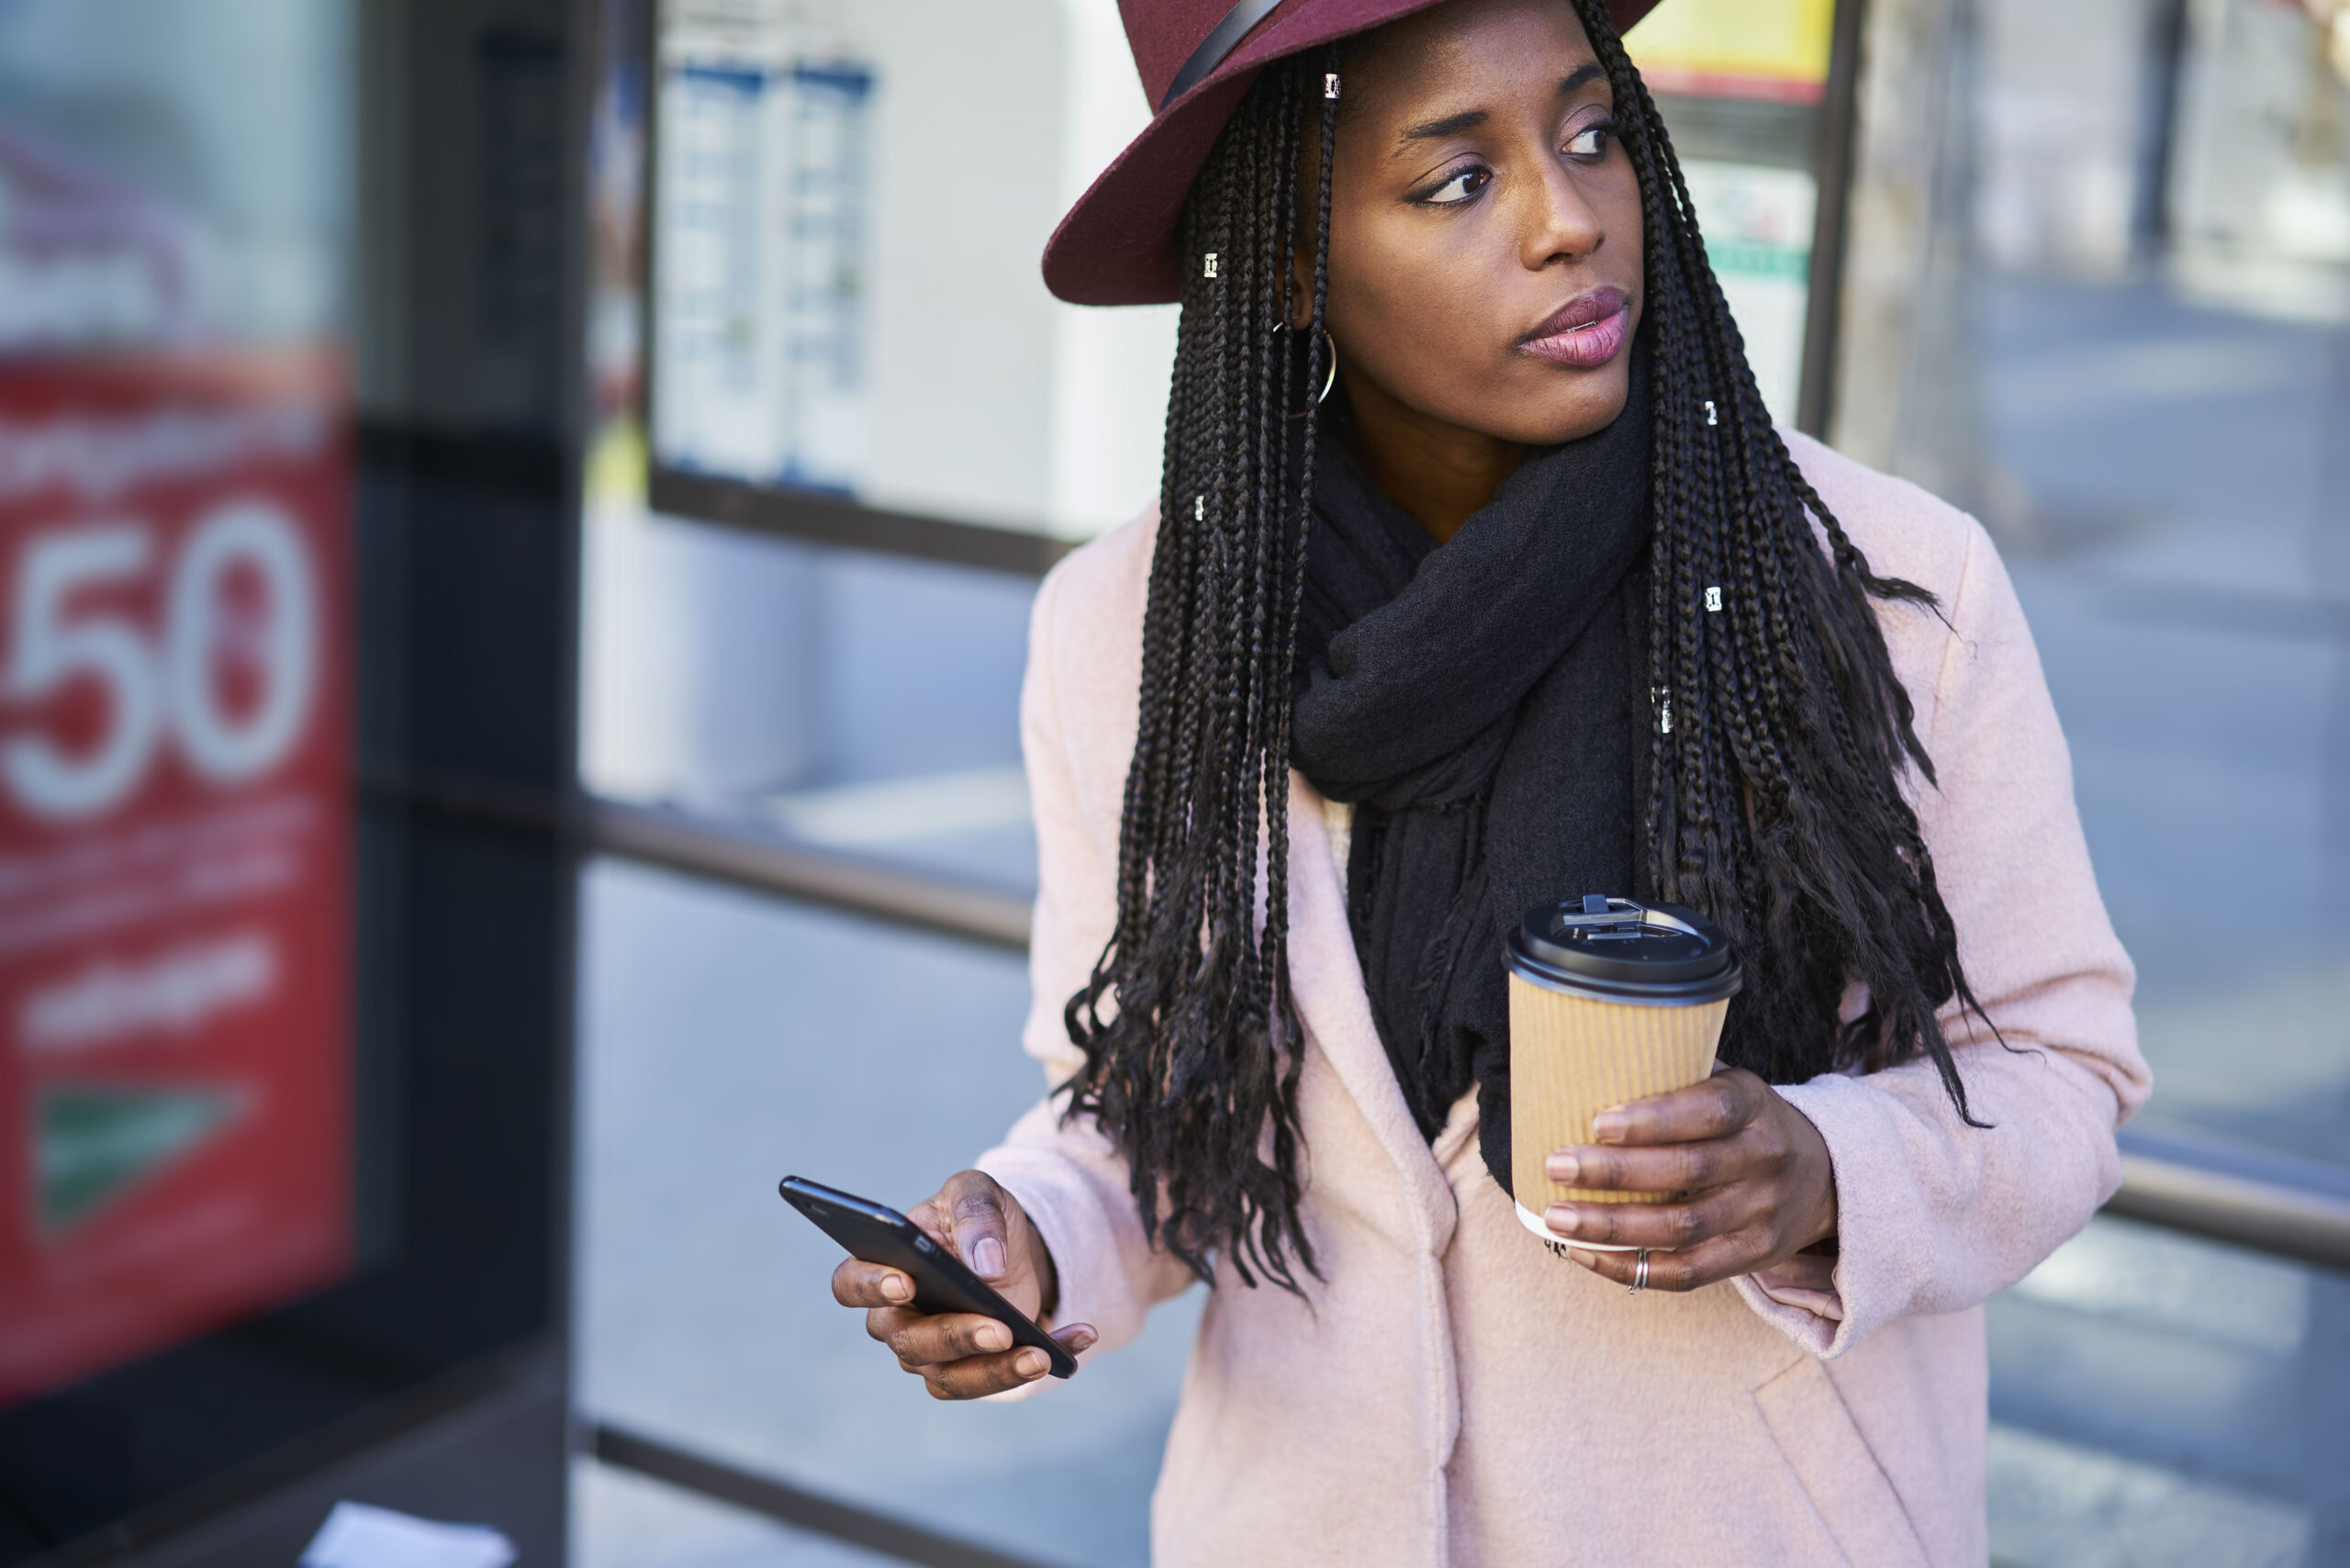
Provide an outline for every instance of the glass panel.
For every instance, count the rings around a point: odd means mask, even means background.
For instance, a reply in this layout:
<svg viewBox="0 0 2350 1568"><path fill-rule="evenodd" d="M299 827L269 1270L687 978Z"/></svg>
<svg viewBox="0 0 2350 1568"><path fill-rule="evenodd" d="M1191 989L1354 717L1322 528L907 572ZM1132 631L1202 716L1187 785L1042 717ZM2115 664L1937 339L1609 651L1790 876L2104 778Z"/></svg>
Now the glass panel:
<svg viewBox="0 0 2350 1568"><path fill-rule="evenodd" d="M2030 532L2010 538L2009 554L2073 748L2078 796L2109 911L2140 967L2141 1037L2160 1082L2155 1113L2316 1159L2341 1159L2350 1043L2342 1026L2346 904L2334 888L2344 869L2342 661L2328 557L2340 544L2325 470L2348 407L2333 386L2333 334L2312 325L2251 315L2164 284L2104 288L2017 277L1994 287L1983 326L1998 456L2031 499ZM2220 943L2190 910L2224 903L2260 911L2255 943Z"/></svg>
<svg viewBox="0 0 2350 1568"><path fill-rule="evenodd" d="M2350 1091L2350 1035L2340 1024L2350 960L2350 902L2336 890L2350 864L2349 752L2340 601L2350 578L2342 431L2350 427L2350 242L2328 240L2333 220L2350 237L2344 54L2304 11L2235 0L2196 6L2177 37L2146 29L2139 8L2079 1L2054 7L2018 3L1988 6L1982 116L1991 149L1976 203L1984 244L1999 265L1976 301L1975 336L1989 414L1975 498L1999 539L2032 622L2074 754L2077 795L2110 912L2140 967L2140 1025L2159 1081L2156 1114L2313 1159L2342 1159ZM2221 939L2197 910L2257 910L2250 940ZM2051 26L2078 43L2086 72L2052 63ZM2018 122L2076 127L2056 141L2016 142ZM2169 118L2159 117L2148 83L2177 83Z"/></svg>
<svg viewBox="0 0 2350 1568"><path fill-rule="evenodd" d="M1148 117L1113 9L1105 0L1005 0L982 9L935 0L668 0L661 6L656 80L652 454L677 470L844 496L885 508L1080 538L1133 515L1155 494L1173 308L1073 311L1045 294L1035 260L1058 215ZM1676 134L1720 274L1774 414L1792 422L1800 389L1833 0L1672 0L1631 37Z"/></svg>
<svg viewBox="0 0 2350 1568"><path fill-rule="evenodd" d="M409 6L369 0L11 0L0 6L0 1560L127 1552L193 1489L225 1507L279 1463L316 1462L322 1431L384 1417L392 1399L497 1351L554 1350L562 1204L554 1188L572 865L554 840L407 811L397 785L418 770L486 776L554 798L571 778L568 571L574 531L558 451L564 191L563 0Z"/></svg>
<svg viewBox="0 0 2350 1568"><path fill-rule="evenodd" d="M346 599L352 489L343 293L352 151L346 6L277 0L208 5L31 0L0 9L0 601L6 603L7 732L0 757L0 1406L48 1393L342 1280L355 1260L350 954L352 622Z"/></svg>
<svg viewBox="0 0 2350 1568"><path fill-rule="evenodd" d="M668 0L661 6L655 97L655 168L652 449L659 463L704 475L847 496L884 508L1080 538L1136 514L1155 497L1173 309L1085 313L1055 303L1043 288L1036 260L1062 210L1148 116L1113 5L1098 0Z"/></svg>
<svg viewBox="0 0 2350 1568"><path fill-rule="evenodd" d="M828 1294L838 1249L779 1202L776 1181L795 1172L904 1208L993 1142L1043 1088L1041 1072L1015 1046L1028 1001L1024 964L1018 958L604 862L586 874L582 904L581 1327L578 1398L593 1416L807 1486L1050 1562L1145 1563L1148 1502L1196 1316L1197 1294L1160 1310L1143 1340L1024 1404L944 1406L932 1401Z"/></svg>
<svg viewBox="0 0 2350 1568"><path fill-rule="evenodd" d="M998 573L807 545L649 515L624 503L594 511L588 527L582 739L584 780L591 790L620 799L680 807L742 833L775 835L825 851L891 862L1024 895L1034 891L1035 848L1020 754L1018 703L1034 580Z"/></svg>
<svg viewBox="0 0 2350 1568"><path fill-rule="evenodd" d="M2350 427L2350 95L2334 8L2232 0L1988 0L1977 9L1967 199L1954 205L1984 264L1919 313L1954 312L1956 352L1915 395L1908 465L1977 510L1997 539L2027 610L2072 750L2076 797L2110 914L2139 966L2139 1024L2157 1089L2144 1125L2188 1124L2203 1140L2340 1163L2350 1146L2350 1034L2343 1026L2350 906L2338 890L2350 850L2342 599L2349 584L2343 431ZM2098 1220L1991 1309L1994 1551L2012 1564L2337 1562L2350 1552L2350 1503L2336 1464L2350 1396L2343 1278L2118 1220Z"/></svg>

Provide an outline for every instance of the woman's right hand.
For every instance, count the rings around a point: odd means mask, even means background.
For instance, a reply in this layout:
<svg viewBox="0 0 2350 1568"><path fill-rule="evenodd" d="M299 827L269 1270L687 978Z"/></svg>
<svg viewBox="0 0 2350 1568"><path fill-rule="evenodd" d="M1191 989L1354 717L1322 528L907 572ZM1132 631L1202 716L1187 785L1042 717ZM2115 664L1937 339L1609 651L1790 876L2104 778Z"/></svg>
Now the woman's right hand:
<svg viewBox="0 0 2350 1568"><path fill-rule="evenodd" d="M1032 1383L1047 1372L1047 1356L1034 1346L1014 1350L1009 1327L977 1314L927 1314L912 1306L913 1282L901 1271L851 1258L839 1265L833 1277L834 1294L842 1305L866 1309L867 1333L896 1354L903 1370L922 1377L934 1398L951 1400L982 1397ZM937 1193L909 1212L908 1218L1031 1318L1041 1323L1058 1304L1058 1275L1050 1251L1013 1196L980 1170L968 1170L952 1176ZM1090 1348L1099 1337L1089 1324L1067 1324L1048 1330L1072 1355Z"/></svg>

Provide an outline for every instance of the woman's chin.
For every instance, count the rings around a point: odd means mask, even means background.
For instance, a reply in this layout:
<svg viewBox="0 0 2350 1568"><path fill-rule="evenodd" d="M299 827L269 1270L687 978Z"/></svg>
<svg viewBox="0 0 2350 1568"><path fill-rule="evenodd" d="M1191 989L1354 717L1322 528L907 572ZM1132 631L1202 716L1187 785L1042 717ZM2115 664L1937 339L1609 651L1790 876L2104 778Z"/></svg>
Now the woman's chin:
<svg viewBox="0 0 2350 1568"><path fill-rule="evenodd" d="M1608 427L1621 416L1628 398L1628 375L1618 364L1579 375L1579 384L1569 388L1544 387L1541 394L1505 410L1497 410L1494 424L1475 426L1498 438L1530 446L1554 446L1586 437Z"/></svg>

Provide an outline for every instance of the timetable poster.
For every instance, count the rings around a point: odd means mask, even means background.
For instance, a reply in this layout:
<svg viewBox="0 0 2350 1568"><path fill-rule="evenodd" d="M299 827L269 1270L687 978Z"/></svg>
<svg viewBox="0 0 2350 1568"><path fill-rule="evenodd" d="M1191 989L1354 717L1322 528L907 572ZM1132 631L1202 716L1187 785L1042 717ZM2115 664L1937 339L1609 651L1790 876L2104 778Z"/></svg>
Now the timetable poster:
<svg viewBox="0 0 2350 1568"><path fill-rule="evenodd" d="M346 585L352 486L346 379L333 353L271 352L0 363L0 1406L20 1401L312 1292L346 1273L352 1250L350 628Z"/></svg>
<svg viewBox="0 0 2350 1568"><path fill-rule="evenodd" d="M878 75L857 30L870 20L843 0L743 5L740 0L667 0L662 7L655 111L656 132L653 446L657 461L685 471L852 497L865 478L868 431L867 291L876 265L872 250Z"/></svg>
<svg viewBox="0 0 2350 1568"><path fill-rule="evenodd" d="M1696 107L1712 110L1673 129L1687 185L1702 226L1711 266L1737 324L1761 393L1774 420L1791 427L1798 416L1810 305L1810 271L1818 218L1818 118L1827 92L1837 0L1668 0L1626 34L1626 47L1671 121Z"/></svg>

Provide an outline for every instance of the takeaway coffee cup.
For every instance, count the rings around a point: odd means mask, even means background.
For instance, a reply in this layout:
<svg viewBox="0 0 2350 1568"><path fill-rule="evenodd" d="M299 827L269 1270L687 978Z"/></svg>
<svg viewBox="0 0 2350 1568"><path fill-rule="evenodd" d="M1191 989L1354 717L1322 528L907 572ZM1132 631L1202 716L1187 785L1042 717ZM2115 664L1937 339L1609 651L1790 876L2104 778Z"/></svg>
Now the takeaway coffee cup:
<svg viewBox="0 0 2350 1568"><path fill-rule="evenodd" d="M1558 1241L1540 1216L1551 1203L1654 1202L1667 1195L1572 1188L1551 1182L1544 1170L1550 1153L1593 1142L1592 1119L1604 1109L1700 1082L1711 1073L1726 1008L1742 982L1740 963L1725 935L1706 918L1682 907L1588 894L1580 900L1530 910L1508 941L1512 1174L1520 1222L1548 1241Z"/></svg>

